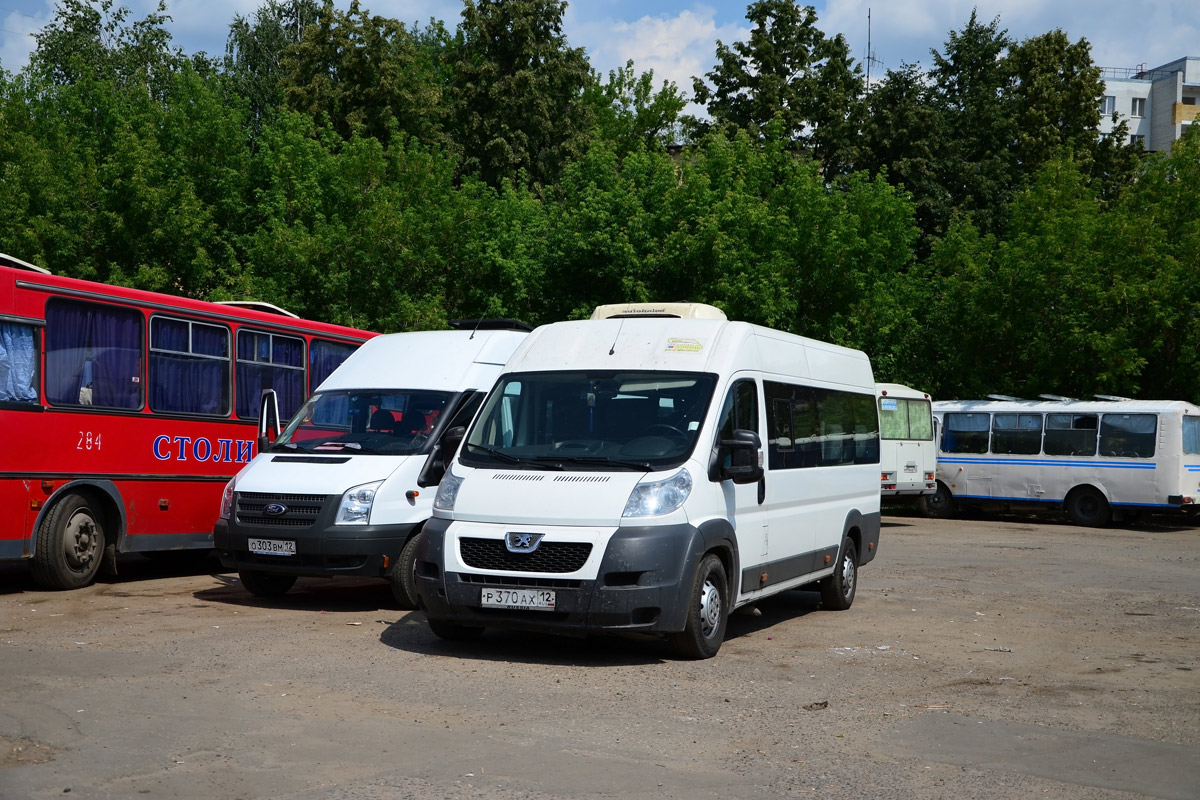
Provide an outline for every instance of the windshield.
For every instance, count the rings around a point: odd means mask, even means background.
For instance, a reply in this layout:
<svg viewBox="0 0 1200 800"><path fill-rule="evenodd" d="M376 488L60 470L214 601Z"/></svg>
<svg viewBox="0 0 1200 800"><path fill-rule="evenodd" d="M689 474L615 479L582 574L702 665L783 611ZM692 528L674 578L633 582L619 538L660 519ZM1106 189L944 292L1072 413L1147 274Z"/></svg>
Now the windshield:
<svg viewBox="0 0 1200 800"><path fill-rule="evenodd" d="M289 423L273 446L271 450L316 453L407 455L423 451L439 417L451 396L446 393L407 391L321 391L311 396Z"/></svg>
<svg viewBox="0 0 1200 800"><path fill-rule="evenodd" d="M516 373L504 376L490 395L466 440L460 458L469 466L520 466L537 469L632 469L646 471L665 469L684 462L694 449L717 377L710 374L659 372L571 371L563 372Z"/></svg>

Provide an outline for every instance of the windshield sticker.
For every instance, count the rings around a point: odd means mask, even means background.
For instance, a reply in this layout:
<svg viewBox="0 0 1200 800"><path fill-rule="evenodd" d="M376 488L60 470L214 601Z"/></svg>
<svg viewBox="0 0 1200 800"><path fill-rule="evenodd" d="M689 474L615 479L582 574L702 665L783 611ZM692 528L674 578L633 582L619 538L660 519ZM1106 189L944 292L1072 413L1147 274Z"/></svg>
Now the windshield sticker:
<svg viewBox="0 0 1200 800"><path fill-rule="evenodd" d="M701 342L695 339L672 337L668 338L666 350L673 352L699 352L703 350L703 346Z"/></svg>

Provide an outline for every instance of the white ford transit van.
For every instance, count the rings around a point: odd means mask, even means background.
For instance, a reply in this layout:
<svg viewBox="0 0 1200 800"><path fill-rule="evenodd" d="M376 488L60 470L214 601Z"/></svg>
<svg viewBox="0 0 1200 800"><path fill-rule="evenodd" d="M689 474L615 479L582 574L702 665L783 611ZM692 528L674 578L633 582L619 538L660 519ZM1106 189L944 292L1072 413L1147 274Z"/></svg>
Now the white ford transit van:
<svg viewBox="0 0 1200 800"><path fill-rule="evenodd" d="M439 441L446 430L468 424L509 356L531 329L508 319L458 322L459 330L389 334L369 339L320 385L271 445L260 436L260 453L226 486L220 516L214 527L214 544L224 567L237 570L244 588L259 597L285 594L300 576L378 576L390 579L395 597L402 607L415 608L412 563L418 536L430 513L435 489L444 469ZM270 418L268 392L262 415L264 423Z"/></svg>
<svg viewBox="0 0 1200 800"><path fill-rule="evenodd" d="M879 430L871 365L860 352L725 318L713 307L613 306L591 320L550 324L532 331L514 354L467 432L451 465L443 478L416 557L417 594L434 633L444 638L470 638L490 626L560 632L619 631L664 633L682 656L701 658L717 654L731 610L784 590L818 584L826 608L847 609L855 597L858 569L876 554L880 527Z"/></svg>

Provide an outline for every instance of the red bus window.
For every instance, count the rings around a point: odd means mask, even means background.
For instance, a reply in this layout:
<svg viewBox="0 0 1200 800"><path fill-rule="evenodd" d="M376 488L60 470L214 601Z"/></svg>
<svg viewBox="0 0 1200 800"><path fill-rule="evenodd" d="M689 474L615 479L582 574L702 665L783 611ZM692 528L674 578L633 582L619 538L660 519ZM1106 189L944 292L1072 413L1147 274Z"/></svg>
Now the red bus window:
<svg viewBox="0 0 1200 800"><path fill-rule="evenodd" d="M315 391L323 381L357 349L358 345L354 345L313 338L310 347L310 391Z"/></svg>
<svg viewBox="0 0 1200 800"><path fill-rule="evenodd" d="M51 404L136 409L142 406L141 372L142 366L143 319L140 312L121 307L52 298L46 303L46 373L45 378L47 398Z"/></svg>
<svg viewBox="0 0 1200 800"><path fill-rule="evenodd" d="M230 335L226 327L187 320L157 316L151 319L149 368L148 373L150 405L154 411L219 415L227 415L230 410Z"/></svg>
<svg viewBox="0 0 1200 800"><path fill-rule="evenodd" d="M34 326L11 322L0 321L0 402L11 402L36 404L38 400L37 379L37 334Z"/></svg>
<svg viewBox="0 0 1200 800"><path fill-rule="evenodd" d="M259 413L259 399L263 389L276 390L281 420L287 420L297 411L305 396L304 365L304 341L299 338L245 329L237 333L236 393L235 407L238 417L256 419Z"/></svg>

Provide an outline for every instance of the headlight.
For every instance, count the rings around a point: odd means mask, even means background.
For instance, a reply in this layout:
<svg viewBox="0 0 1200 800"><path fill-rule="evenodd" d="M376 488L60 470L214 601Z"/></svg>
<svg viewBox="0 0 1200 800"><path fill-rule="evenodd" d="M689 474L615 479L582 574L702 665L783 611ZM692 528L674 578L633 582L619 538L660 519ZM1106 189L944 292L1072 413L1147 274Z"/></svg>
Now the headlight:
<svg viewBox="0 0 1200 800"><path fill-rule="evenodd" d="M453 511L458 493L464 479L455 476L452 472L447 471L440 482L433 504L435 509L447 511Z"/></svg>
<svg viewBox="0 0 1200 800"><path fill-rule="evenodd" d="M342 525L364 525L368 524L371 509L376 492L383 481L378 481L373 483L353 487L344 494L337 513L335 524Z"/></svg>
<svg viewBox="0 0 1200 800"><path fill-rule="evenodd" d="M219 518L227 520L231 517L233 503L234 491L236 479L229 480L224 489L221 501Z"/></svg>
<svg viewBox="0 0 1200 800"><path fill-rule="evenodd" d="M652 482L642 482L636 485L631 494L622 515L624 517L640 517L665 515L674 511L681 507L689 495L692 487L692 479L687 469L682 469L670 478Z"/></svg>

